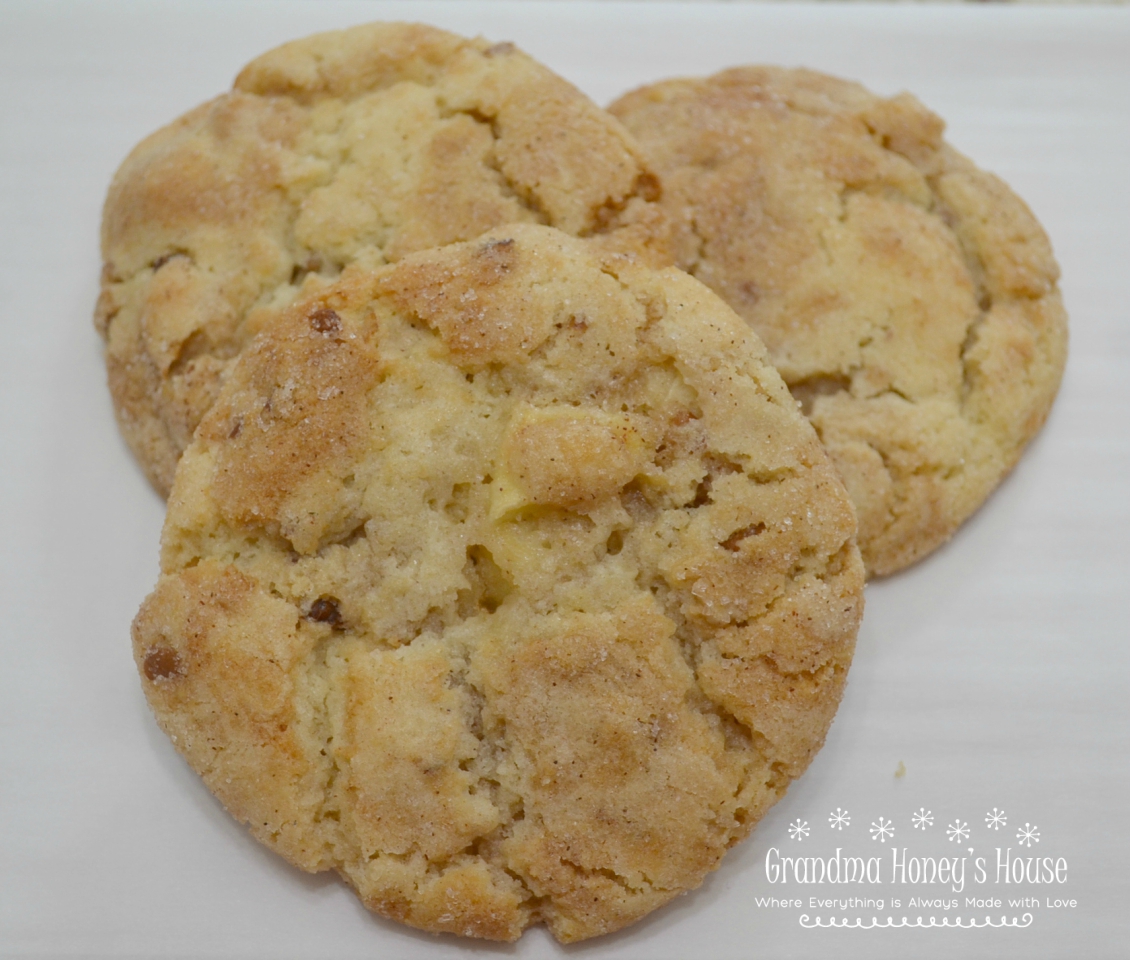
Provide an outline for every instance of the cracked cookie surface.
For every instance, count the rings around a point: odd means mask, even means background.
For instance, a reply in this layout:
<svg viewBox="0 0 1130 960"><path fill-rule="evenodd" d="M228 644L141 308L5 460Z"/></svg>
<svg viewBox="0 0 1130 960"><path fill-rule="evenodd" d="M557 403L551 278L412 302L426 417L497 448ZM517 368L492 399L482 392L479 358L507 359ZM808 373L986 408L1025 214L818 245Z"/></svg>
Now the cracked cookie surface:
<svg viewBox="0 0 1130 960"><path fill-rule="evenodd" d="M214 398L233 359L253 334L258 315L333 279L351 262L377 266L421 249L467 239L509 222L545 223L575 235L605 235L609 242L667 259L653 178L624 128L565 81L507 43L493 45L417 24L374 24L291 42L256 59L240 73L231 92L201 106L139 144L117 172L106 199L102 227L103 277L95 321L105 340L109 382L121 431L154 485L167 495L177 459Z"/></svg>
<svg viewBox="0 0 1130 960"><path fill-rule="evenodd" d="M512 941L531 923L544 923L563 942L617 930L699 883L806 767L822 743L841 695L862 611L863 573L850 501L819 443L749 328L707 288L673 268L660 270L549 228L518 225L468 243L418 253L375 271L349 267L337 284L282 309L244 351L178 467L162 541L162 577L134 621L134 650L145 691L159 723L216 795L259 839L305 870L338 869L373 911L425 930Z"/></svg>
<svg viewBox="0 0 1130 960"><path fill-rule="evenodd" d="M945 541L994 489L1047 418L1066 359L1066 317L1056 285L1058 272L1047 237L1024 203L998 178L981 171L942 141L943 122L906 93L886 100L853 83L805 70L751 67L726 71L711 78L666 81L628 94L609 108L645 146L663 181L663 203L672 217L680 265L721 295L762 336L777 367L819 433L851 493L859 519L859 543L870 574L888 574L915 562Z"/></svg>

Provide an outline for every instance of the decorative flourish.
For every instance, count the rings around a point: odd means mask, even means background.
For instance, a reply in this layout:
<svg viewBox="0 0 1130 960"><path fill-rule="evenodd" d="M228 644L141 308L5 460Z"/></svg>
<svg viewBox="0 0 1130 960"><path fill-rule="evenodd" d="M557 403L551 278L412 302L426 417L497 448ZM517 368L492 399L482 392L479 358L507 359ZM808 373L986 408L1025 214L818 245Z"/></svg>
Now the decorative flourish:
<svg viewBox="0 0 1130 960"><path fill-rule="evenodd" d="M934 819L931 811L927 811L924 807L920 807L919 811L912 815L912 821L914 828L919 828L924 830L928 827L933 825Z"/></svg>
<svg viewBox="0 0 1130 960"><path fill-rule="evenodd" d="M888 838L893 837L895 830L893 822L880 817L876 822L872 823L870 830L873 840L877 839L884 843Z"/></svg>
<svg viewBox="0 0 1130 960"><path fill-rule="evenodd" d="M904 916L897 922L889 915L883 923L876 917L872 917L869 923L865 924L862 918L854 918L854 922L847 918L828 917L826 921L819 917L813 919L803 913L799 918L800 926L807 928L853 928L857 929L918 927L922 928L939 927L955 927L965 929L992 927L998 928L1003 927L1025 928L1031 925L1033 918L1030 913L1025 913L1021 918L1001 916L1000 922L995 922L987 915L982 923L973 918L966 922L959 917L955 918L943 917L940 921L934 917L925 918L917 917L913 922Z"/></svg>
<svg viewBox="0 0 1130 960"><path fill-rule="evenodd" d="M955 819L954 823L947 827L947 835L949 840L959 842L969 837L968 823L964 823L959 819Z"/></svg>
<svg viewBox="0 0 1130 960"><path fill-rule="evenodd" d="M807 821L803 821L798 818L794 823L789 826L789 830L790 838L796 840L802 840L809 835L810 829Z"/></svg>
<svg viewBox="0 0 1130 960"><path fill-rule="evenodd" d="M847 811L837 807L836 810L829 815L829 822L832 829L841 830L850 825L850 815Z"/></svg>
<svg viewBox="0 0 1130 960"><path fill-rule="evenodd" d="M1025 823L1024 827L1018 829L1017 835L1017 839L1021 845L1027 846L1030 848L1032 844L1040 842L1039 829L1035 826Z"/></svg>
<svg viewBox="0 0 1130 960"><path fill-rule="evenodd" d="M985 819L986 825L991 829L998 830L1006 825L1007 819L1004 811L994 807L991 812L986 814Z"/></svg>

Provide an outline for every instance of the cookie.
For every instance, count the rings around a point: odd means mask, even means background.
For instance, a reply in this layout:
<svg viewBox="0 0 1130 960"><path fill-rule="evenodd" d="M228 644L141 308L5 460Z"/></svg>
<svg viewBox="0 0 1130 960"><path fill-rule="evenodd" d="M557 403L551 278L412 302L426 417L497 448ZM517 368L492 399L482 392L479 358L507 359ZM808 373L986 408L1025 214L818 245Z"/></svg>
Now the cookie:
<svg viewBox="0 0 1130 960"><path fill-rule="evenodd" d="M751 67L725 71L711 78L667 81L627 94L609 109L644 143L663 178L663 203L673 218L680 264L724 298L760 334L781 374L815 426L846 484L858 512L860 545L869 574L890 574L920 559L948 539L1007 474L1049 413L1066 361L1066 317L1057 288L1058 271L1047 237L1025 204L999 179L980 170L943 141L943 122L908 94L881 99L856 84L805 70Z"/></svg>
<svg viewBox="0 0 1130 960"><path fill-rule="evenodd" d="M257 316L337 277L346 265L394 262L412 251L471 238L510 221L544 223L576 235L607 235L612 243L663 254L654 179L622 127L580 92L508 43L492 45L416 24L373 24L292 42L255 60L238 75L232 92L205 104L143 141L117 171L106 200L102 228L103 278L95 320L105 340L109 382L121 430L156 488L167 495L178 457L219 390L226 371L255 330Z"/></svg>
<svg viewBox="0 0 1130 960"><path fill-rule="evenodd" d="M288 306L244 350L178 467L163 535L162 576L134 622L134 656L159 725L223 803L257 838L306 871L337 869L379 914L430 931L513 941L529 923L545 923L561 942L618 930L701 881L806 767L823 740L841 695L862 610L863 571L850 501L813 432L747 326L708 289L674 268L656 270L550 228L516 224L468 243L416 253L373 272L351 266L335 285Z"/></svg>

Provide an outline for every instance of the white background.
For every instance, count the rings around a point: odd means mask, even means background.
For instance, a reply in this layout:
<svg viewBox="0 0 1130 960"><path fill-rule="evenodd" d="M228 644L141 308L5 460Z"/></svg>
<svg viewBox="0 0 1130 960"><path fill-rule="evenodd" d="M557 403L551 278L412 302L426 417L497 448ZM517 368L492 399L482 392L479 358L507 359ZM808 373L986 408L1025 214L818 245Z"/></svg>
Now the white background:
<svg viewBox="0 0 1130 960"><path fill-rule="evenodd" d="M613 3L36 3L0 2L0 956L431 957L469 956L666 958L1125 957L1130 949L1127 585L1130 581L1130 281L1130 9L1107 8ZM883 95L907 88L948 119L950 142L1013 184L1048 228L1060 262L1071 323L1071 353L1062 392L1047 426L1014 473L948 547L904 574L873 585L845 700L822 753L802 780L703 887L621 934L564 950L538 929L510 948L429 937L370 916L335 877L301 875L256 843L215 802L151 722L129 654L128 624L155 579L162 506L116 434L91 313L97 292L99 207L115 166L143 135L228 87L240 65L279 42L322 29L378 19L415 19L518 44L603 103L638 83L752 62L804 65L860 80ZM952 853L943 828L957 818L969 823L977 856L1015 843L1014 827L1027 821L1039 827L1038 854L1068 861L1066 885L1007 892L1074 898L1075 909L1037 908L1027 929L802 929L797 910L756 909L757 896L865 895L887 900L881 916L984 916L964 907L964 896L1006 893L990 884L955 895L947 887L783 888L766 882L765 852L882 855L886 880L891 853L867 833L879 815L894 821L897 841L918 855ZM891 909L890 894L959 899L959 911ZM935 815L932 834L911 830L910 815L922 805ZM983 817L994 805L1008 813L1008 830L992 835ZM826 820L836 806L852 813L850 829L834 836ZM814 831L804 842L790 841L786 826L800 818Z"/></svg>

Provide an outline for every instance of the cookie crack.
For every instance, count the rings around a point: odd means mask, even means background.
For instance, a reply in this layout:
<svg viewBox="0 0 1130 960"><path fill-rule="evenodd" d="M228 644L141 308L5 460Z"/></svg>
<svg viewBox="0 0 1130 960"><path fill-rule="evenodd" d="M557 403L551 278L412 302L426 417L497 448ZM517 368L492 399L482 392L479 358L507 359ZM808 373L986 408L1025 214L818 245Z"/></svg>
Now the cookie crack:
<svg viewBox="0 0 1130 960"><path fill-rule="evenodd" d="M625 212L633 200L640 199L651 203L658 199L660 192L659 180L652 172L644 170L637 174L629 190L620 198L608 196L602 203L589 211L593 227L578 234L582 239L611 231L619 216Z"/></svg>
<svg viewBox="0 0 1130 960"><path fill-rule="evenodd" d="M633 885L629 879L608 867L588 867L564 857L559 860L562 865L583 876L589 878L601 877L608 880L629 894L634 895L647 891L667 892L667 888L659 886L644 874L640 874L642 882L639 886Z"/></svg>
<svg viewBox="0 0 1130 960"><path fill-rule="evenodd" d="M897 503L905 503L906 499L901 478L901 471L896 470L889 456L884 449L869 440L862 440L880 459L884 470L891 484L891 489ZM899 519L901 515L895 511L894 505L884 502L886 517L881 530L870 538L871 542L878 542L884 538Z"/></svg>
<svg viewBox="0 0 1130 960"><path fill-rule="evenodd" d="M348 143L344 144L340 152L319 150L316 142L308 150L294 152L300 160L321 162L327 165L327 169L320 177L304 185L299 193L291 192L288 213L284 225L285 244L292 261L290 280L303 279L311 272L322 273L326 264L332 265L331 275L338 275L346 264L324 249L306 246L296 238L296 226L310 197L319 190L329 188L338 183L344 172L357 165L352 148ZM347 109L343 109L336 118L333 128L320 138L338 143L349 119ZM373 91L367 91L352 98L336 97L347 107ZM265 294L274 296L284 283L262 294L256 306L262 305ZM387 236L389 225L383 218L379 226ZM315 270L306 269L315 262L317 266ZM296 277L296 270L301 273Z"/></svg>
<svg viewBox="0 0 1130 960"><path fill-rule="evenodd" d="M498 125L498 117L493 114L487 114L475 107L469 107L452 111L446 116L463 115L490 130L490 149L485 160L487 168L495 174L495 180L504 197L517 202L542 225L548 225L552 218L530 186L524 187L507 174L498 155L498 145L503 141L503 134Z"/></svg>
<svg viewBox="0 0 1130 960"><path fill-rule="evenodd" d="M520 793L514 792L512 797L503 796L503 783L498 774L501 752L505 752L505 739L504 725L492 736L488 736L484 721L487 697L485 693L471 678L469 664L463 655L452 658L454 668L449 675L449 683L463 692L472 708L467 724L468 730L478 743L478 754L470 766L476 776L476 794L485 793L498 816L499 822L494 828L476 837L457 854L478 856L485 862L503 871L519 884L523 893L523 905L528 904L537 899L526 878L509 867L502 856L496 855L498 843L511 835L515 824L525 818L524 804Z"/></svg>
<svg viewBox="0 0 1130 960"><path fill-rule="evenodd" d="M295 227L304 203L316 190L335 182L345 165L341 159L312 149L302 150L293 149L288 151L295 162L315 160L329 164L330 168L318 181L305 184L300 188L287 190L277 186L272 189L276 195L284 197L283 235L285 248L291 262L284 272L288 278L294 278L296 270L303 271L314 257L322 263L335 263L339 272L342 265L325 251L301 247L295 236ZM254 310L269 305L287 283L261 276L245 309L237 312L231 332L232 345L206 343L202 348L198 338L190 360L202 357L226 360L238 354L245 342L247 319ZM175 257L186 257L194 267L200 265L192 246L177 245L147 264L141 265L123 278L108 262L103 272L112 276L109 288L104 282L103 289L124 287L148 270L155 272ZM109 340L110 326L121 315L119 309L105 319L104 339ZM198 327L186 337L181 346L181 351L203 332ZM170 373L177 375L184 366L179 351ZM338 136L345 121L344 115L338 118L332 135ZM310 108L291 97L283 94L282 99L290 99L305 111ZM299 249L305 249L306 256L298 256ZM208 272L215 274L209 265Z"/></svg>
<svg viewBox="0 0 1130 960"><path fill-rule="evenodd" d="M322 742L321 752L327 759L327 768L322 787L323 798L314 822L332 821L337 824L335 840L340 843L340 810L336 795L336 785L341 772L333 746L333 732L328 701L331 687L329 672L328 655L334 638L328 637L319 640L311 656L311 670L318 675L321 682L321 696L312 699L309 704L316 729L320 730ZM340 860L338 853L334 849L335 859Z"/></svg>
<svg viewBox="0 0 1130 960"><path fill-rule="evenodd" d="M736 804L732 809L725 805L713 810L712 822L728 848L747 834L754 821L746 807L749 798L742 799L754 781L757 770L761 767L772 768L770 741L753 727L740 719L722 703L711 697L703 686L699 672L702 646L710 641L699 637L694 627L676 607L665 603L665 614L677 623L674 637L678 650L695 680L685 699L687 705L705 719L714 717L723 738L723 756L712 757L715 770L724 777L733 770L724 757L738 757L741 761L730 791L730 800Z"/></svg>
<svg viewBox="0 0 1130 960"><path fill-rule="evenodd" d="M258 556L265 550L277 551L295 562L299 556L293 549L290 541L265 523L250 522L238 525L219 522L215 535L189 538L182 536L176 538L178 547L174 555L170 547L174 539L171 534L166 536L165 552L170 555L170 563L178 569L185 569L196 566L203 561L212 560L235 566L239 569L253 575Z"/></svg>
<svg viewBox="0 0 1130 960"><path fill-rule="evenodd" d="M836 396L850 392L852 384L852 376L857 367L846 373L837 371L813 373L787 383L790 393L800 406L802 413L807 417L811 417L816 403L821 397Z"/></svg>
<svg viewBox="0 0 1130 960"><path fill-rule="evenodd" d="M960 350L962 381L958 402L958 412L962 419L972 422L967 411L970 398L976 389L970 355L978 341L980 330L995 305L994 299L985 282L985 269L983 259L976 250L971 248L953 226L959 218L942 199L938 187L939 174L926 179L932 192L933 206L936 214L955 238L968 274L973 284L979 310L967 326Z"/></svg>
<svg viewBox="0 0 1130 960"><path fill-rule="evenodd" d="M110 341L112 328L121 315L122 303L114 304L109 292L123 289L147 271L155 275L160 268L176 257L185 257L192 266L196 266L196 259L189 248L178 245L170 245L167 251L125 275L118 273L116 264L108 260L104 261L100 283L100 295L96 306L94 320L96 329L108 346ZM179 356L172 361L174 366Z"/></svg>
<svg viewBox="0 0 1130 960"><path fill-rule="evenodd" d="M964 458L953 464L926 463L915 466L908 470L899 468L893 463L889 454L881 447L870 441L862 441L878 455L891 482L891 494L893 501L886 504L886 517L881 529L869 539L876 544L887 536L896 524L900 522L906 514L905 507L912 502L906 488L906 481L909 477L934 475L945 481L963 472L966 468Z"/></svg>
<svg viewBox="0 0 1130 960"><path fill-rule="evenodd" d="M504 197L516 201L542 225L549 225L551 221L550 213L542 205L531 187L519 184L505 171L497 153L498 144L503 140L497 115L487 113L476 107L444 110L437 100L441 117L466 116L477 124L488 129L492 139L491 148L485 158L485 164L496 176L496 181Z"/></svg>
<svg viewBox="0 0 1130 960"><path fill-rule="evenodd" d="M838 192L840 201L841 213L839 217L839 222L846 222L847 203L850 198L857 195L862 195L881 198L902 203L928 211L932 208L932 202L921 202L914 197L905 190L893 184L881 181L868 180L859 184L843 182Z"/></svg>
<svg viewBox="0 0 1130 960"><path fill-rule="evenodd" d="M703 233L696 210L690 218L688 226L691 235L694 241L694 250L689 260L683 268L690 275L698 278L698 271L706 254L706 238Z"/></svg>

